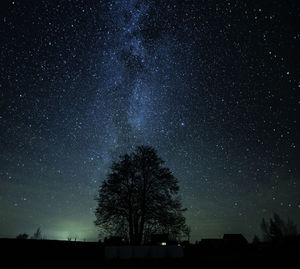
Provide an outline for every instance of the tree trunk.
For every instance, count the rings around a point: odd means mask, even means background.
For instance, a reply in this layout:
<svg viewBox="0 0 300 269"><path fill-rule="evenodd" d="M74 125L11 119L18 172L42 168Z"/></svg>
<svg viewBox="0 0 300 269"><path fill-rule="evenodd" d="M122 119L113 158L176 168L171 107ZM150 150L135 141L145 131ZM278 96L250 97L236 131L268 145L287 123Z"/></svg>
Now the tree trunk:
<svg viewBox="0 0 300 269"><path fill-rule="evenodd" d="M137 213L136 213L134 217L134 229L133 233L134 241L133 243L135 244L139 244L139 217Z"/></svg>
<svg viewBox="0 0 300 269"><path fill-rule="evenodd" d="M133 224L132 213L132 209L130 205L129 212L129 221L128 219L129 223L129 240L130 244L133 244L134 243L133 228Z"/></svg>
<svg viewBox="0 0 300 269"><path fill-rule="evenodd" d="M141 218L139 231L138 238L138 244L141 244L142 243L144 228L145 221L145 217L144 214Z"/></svg>
<svg viewBox="0 0 300 269"><path fill-rule="evenodd" d="M139 239L139 244L141 244L143 237L145 221L146 211L146 182L144 179L144 187L142 195L141 208L141 217L139 230L139 234L138 241Z"/></svg>

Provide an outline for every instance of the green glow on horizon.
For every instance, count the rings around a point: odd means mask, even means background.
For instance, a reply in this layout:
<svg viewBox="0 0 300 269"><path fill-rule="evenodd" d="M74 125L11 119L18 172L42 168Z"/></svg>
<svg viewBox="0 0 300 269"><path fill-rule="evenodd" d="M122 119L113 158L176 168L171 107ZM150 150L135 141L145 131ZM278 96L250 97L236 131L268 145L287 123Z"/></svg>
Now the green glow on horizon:
<svg viewBox="0 0 300 269"><path fill-rule="evenodd" d="M97 241L97 231L95 227L94 228L93 223L88 220L78 220L59 219L61 220L57 220L52 224L48 226L50 227L45 227L45 237L48 239L62 240L81 241Z"/></svg>

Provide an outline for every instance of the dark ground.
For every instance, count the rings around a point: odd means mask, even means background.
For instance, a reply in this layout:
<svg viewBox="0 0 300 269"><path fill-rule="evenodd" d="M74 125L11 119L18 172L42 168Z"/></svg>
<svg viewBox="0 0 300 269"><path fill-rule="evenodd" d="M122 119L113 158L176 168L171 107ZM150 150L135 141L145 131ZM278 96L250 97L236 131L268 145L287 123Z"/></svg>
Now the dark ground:
<svg viewBox="0 0 300 269"><path fill-rule="evenodd" d="M199 268L203 266L224 266L237 265L244 267L264 266L268 267L283 264L287 267L295 262L299 263L300 249L299 238L288 242L283 242L276 244L266 244L262 243L254 245L250 244L243 247L235 246L217 249L204 247L197 245L184 246L184 258L178 259L152 259L130 260L124 260L104 261L104 245L94 242L85 242L41 240L30 240L0 239L0 259L2 263L8 262L12 267L14 263L31 264L33 263L45 266L52 265L82 266L85 268L94 264L99 268L115 267L120 268L126 266L133 268Z"/></svg>

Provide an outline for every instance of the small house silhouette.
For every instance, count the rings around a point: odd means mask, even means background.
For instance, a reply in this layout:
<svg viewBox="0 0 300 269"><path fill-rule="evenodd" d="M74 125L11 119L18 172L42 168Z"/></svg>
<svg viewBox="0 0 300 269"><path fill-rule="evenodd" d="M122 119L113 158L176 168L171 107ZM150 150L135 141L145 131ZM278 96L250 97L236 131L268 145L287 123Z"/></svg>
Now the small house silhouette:
<svg viewBox="0 0 300 269"><path fill-rule="evenodd" d="M151 244L154 245L164 245L168 243L169 241L169 235L167 234L152 234L151 237Z"/></svg>
<svg viewBox="0 0 300 269"><path fill-rule="evenodd" d="M248 242L245 237L241 234L224 234L223 237L223 239L225 246L230 246L243 247L247 245L248 243Z"/></svg>

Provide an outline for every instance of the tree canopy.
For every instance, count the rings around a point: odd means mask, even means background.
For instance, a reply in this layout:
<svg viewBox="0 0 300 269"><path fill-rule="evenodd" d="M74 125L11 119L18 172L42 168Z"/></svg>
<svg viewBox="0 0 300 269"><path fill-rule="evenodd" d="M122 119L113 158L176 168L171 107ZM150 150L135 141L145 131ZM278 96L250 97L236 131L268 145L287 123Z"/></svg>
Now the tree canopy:
<svg viewBox="0 0 300 269"><path fill-rule="evenodd" d="M167 167L164 167L164 161L157 154L156 150L149 146L138 146L134 152L120 156L119 161L112 163L110 172L100 187L97 198L97 207L95 212L96 218L95 225L103 232L113 235L122 236L127 238L131 244L139 244L144 241L149 241L151 234L158 233L167 233L177 238L188 232L183 213L186 209L183 208L178 193L179 190L178 181Z"/></svg>
<svg viewBox="0 0 300 269"><path fill-rule="evenodd" d="M295 224L289 219L285 222L284 220L280 218L278 214L274 213L272 218L270 218L269 223L263 218L260 226L263 233L263 239L266 241L270 241L274 242L275 241L279 241L287 238L296 236L297 234L297 225Z"/></svg>

